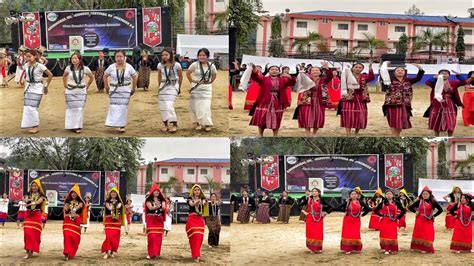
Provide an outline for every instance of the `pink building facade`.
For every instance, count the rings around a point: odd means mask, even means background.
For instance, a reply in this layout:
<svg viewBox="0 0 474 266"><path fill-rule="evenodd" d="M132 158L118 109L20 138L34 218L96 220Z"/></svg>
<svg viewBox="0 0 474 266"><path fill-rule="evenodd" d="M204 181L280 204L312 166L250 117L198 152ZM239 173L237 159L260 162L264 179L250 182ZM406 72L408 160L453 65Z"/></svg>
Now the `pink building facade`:
<svg viewBox="0 0 474 266"><path fill-rule="evenodd" d="M450 138L445 142L446 152L446 159L447 165L450 175L452 179L462 176L459 170L456 170L456 164L459 162L465 161L470 155L474 154L474 138ZM437 171L438 157L438 153L439 141L430 143L427 155L427 178L432 179L438 179ZM470 175L471 178L474 178L474 165L466 171L468 171L467 175Z"/></svg>

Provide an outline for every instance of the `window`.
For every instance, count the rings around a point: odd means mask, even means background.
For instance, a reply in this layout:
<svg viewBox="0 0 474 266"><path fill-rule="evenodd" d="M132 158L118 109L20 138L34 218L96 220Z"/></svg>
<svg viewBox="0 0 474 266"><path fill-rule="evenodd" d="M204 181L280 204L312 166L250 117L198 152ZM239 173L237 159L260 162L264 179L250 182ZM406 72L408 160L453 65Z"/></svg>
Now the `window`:
<svg viewBox="0 0 474 266"><path fill-rule="evenodd" d="M368 25L366 24L359 24L358 27L358 31L368 31Z"/></svg>
<svg viewBox="0 0 474 266"><path fill-rule="evenodd" d="M325 18L323 18L322 21L324 23L329 23L329 19Z"/></svg>
<svg viewBox="0 0 474 266"><path fill-rule="evenodd" d="M338 24L338 30L348 30L349 24Z"/></svg>
<svg viewBox="0 0 474 266"><path fill-rule="evenodd" d="M385 26L386 22L384 21L380 21L379 24L381 26Z"/></svg>
<svg viewBox="0 0 474 266"><path fill-rule="evenodd" d="M296 27L299 28L307 28L307 22L303 21L297 21L296 24L297 22Z"/></svg>
<svg viewBox="0 0 474 266"><path fill-rule="evenodd" d="M336 42L336 46L339 48L347 48L348 46L348 41L346 40L337 40Z"/></svg>
<svg viewBox="0 0 474 266"><path fill-rule="evenodd" d="M368 48L368 42L366 41L358 41L358 47L361 48Z"/></svg>
<svg viewBox="0 0 474 266"><path fill-rule="evenodd" d="M457 151L466 151L466 145L457 145Z"/></svg>
<svg viewBox="0 0 474 266"><path fill-rule="evenodd" d="M406 27L404 26L395 26L395 32L405 32L406 31Z"/></svg>
<svg viewBox="0 0 474 266"><path fill-rule="evenodd" d="M208 169L200 169L200 174L203 175L207 175L208 173Z"/></svg>
<svg viewBox="0 0 474 266"><path fill-rule="evenodd" d="M195 174L195 170L193 169L187 169L187 174L190 175L194 175Z"/></svg>
<svg viewBox="0 0 474 266"><path fill-rule="evenodd" d="M226 171L226 175L230 175L230 169L227 169Z"/></svg>
<svg viewBox="0 0 474 266"><path fill-rule="evenodd" d="M161 174L168 174L168 168L161 168Z"/></svg>
<svg viewBox="0 0 474 266"><path fill-rule="evenodd" d="M467 35L473 35L473 30L468 29L464 29L464 34Z"/></svg>

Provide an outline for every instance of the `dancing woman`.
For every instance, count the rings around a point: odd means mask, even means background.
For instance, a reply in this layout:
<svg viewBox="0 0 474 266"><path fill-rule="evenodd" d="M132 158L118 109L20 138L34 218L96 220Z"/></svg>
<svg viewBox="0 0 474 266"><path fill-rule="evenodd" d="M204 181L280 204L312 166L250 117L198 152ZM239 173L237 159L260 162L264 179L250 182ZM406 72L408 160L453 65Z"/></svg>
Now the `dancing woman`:
<svg viewBox="0 0 474 266"><path fill-rule="evenodd" d="M125 132L125 128L127 124L128 116L128 107L131 96L134 94L137 82L137 73L133 67L130 64L126 63L125 51L120 50L115 52L115 63L109 66L106 70L104 76L105 89L110 99L107 117L105 125L109 127L115 127L121 133Z"/></svg>
<svg viewBox="0 0 474 266"><path fill-rule="evenodd" d="M387 255L391 253L398 253L398 234L397 229L398 223L397 221L402 218L405 214L405 210L401 204L394 198L394 192L391 190L387 190L385 193L385 198L382 203L378 204L374 211L376 215L381 216L379 229L380 233L379 237L381 250Z"/></svg>
<svg viewBox="0 0 474 266"><path fill-rule="evenodd" d="M265 224L270 223L270 217L269 213L270 211L271 197L268 196L268 192L264 191L263 191L258 203L258 209L256 217L257 222L260 223Z"/></svg>
<svg viewBox="0 0 474 266"><path fill-rule="evenodd" d="M186 231L189 241L193 262L199 262L201 255L201 249L204 236L205 224L204 217L209 215L209 211L207 201L203 192L199 185L195 184L191 189L189 193L188 203L189 207L189 215L186 224Z"/></svg>
<svg viewBox="0 0 474 266"><path fill-rule="evenodd" d="M125 217L124 204L118 191L117 187L113 187L108 193L106 198L104 212L105 239L102 245L101 252L105 253L103 258L107 259L110 257L115 257L114 252L116 253L118 250L120 242L121 228L122 225L125 225Z"/></svg>
<svg viewBox="0 0 474 266"><path fill-rule="evenodd" d="M412 110L411 104L413 96L413 90L412 85L418 82L423 78L424 71L419 64L412 64L419 69L416 78L408 78L406 69L402 67L398 67L394 69L394 74L390 76L388 69L390 62L386 61L382 65L380 72L385 85L387 86L385 93L385 100L382 108L383 112L387 119L392 135L398 137L403 129L408 129L412 127L410 120L412 114L411 110Z"/></svg>
<svg viewBox="0 0 474 266"><path fill-rule="evenodd" d="M43 227L41 223L42 218L42 214L45 210L46 202L46 197L41 183L39 179L36 179L30 183L29 187L27 205L27 214L25 218L24 225L24 241L26 253L23 259L27 259L32 257L34 252L39 253L40 249L41 238L41 234Z"/></svg>
<svg viewBox="0 0 474 266"><path fill-rule="evenodd" d="M152 186L145 201L146 225L147 223L146 232L147 236L147 240L148 254L147 259L154 259L160 256L161 254L162 241L163 237L164 223L167 218L166 213L167 207L165 196L161 191L157 183L152 185Z"/></svg>
<svg viewBox="0 0 474 266"><path fill-rule="evenodd" d="M474 214L474 204L472 201L472 195L468 194L462 194L461 198L459 203L453 207L450 211L451 214L456 217L450 249L457 253L466 252L473 252L472 248L473 234L473 227L472 218Z"/></svg>
<svg viewBox="0 0 474 266"><path fill-rule="evenodd" d="M338 105L340 100L341 100L341 89L340 78L339 73L337 69L332 69L332 75L333 77L327 85L328 87L329 102L327 106L328 109L332 109L337 110Z"/></svg>
<svg viewBox="0 0 474 266"><path fill-rule="evenodd" d="M132 207L133 209L132 200L130 199L126 199L125 205L124 207L125 209L126 223L125 225L126 235L128 235L130 228L130 226L132 218L133 212Z"/></svg>
<svg viewBox="0 0 474 266"><path fill-rule="evenodd" d="M0 223L2 224L2 228L5 224L5 223L8 219L8 207L9 201L8 197L6 193L3 193L2 195L2 199L0 199Z"/></svg>
<svg viewBox="0 0 474 266"><path fill-rule="evenodd" d="M462 194L463 194L460 188L456 186L452 188L452 192L442 198L447 201L448 201L447 211L445 221L445 228L449 230L454 228L456 218L452 215L450 211L454 206L458 205Z"/></svg>
<svg viewBox="0 0 474 266"><path fill-rule="evenodd" d="M239 208L238 211L237 221L239 221L242 223L249 223L250 217L250 213L251 209L254 205L254 200L250 198L249 199L248 192L244 190L242 193L242 197L239 198L238 201Z"/></svg>
<svg viewBox="0 0 474 266"><path fill-rule="evenodd" d="M279 212L277 221L288 225L290 217L291 209L294 203L294 199L293 198L289 196L287 191L283 191L282 196L279 198L278 202L279 206Z"/></svg>
<svg viewBox="0 0 474 266"><path fill-rule="evenodd" d="M456 76L459 80L449 80L451 73L449 70L443 69L438 72L438 75L426 81L425 84L431 88L430 99L431 103L424 115L424 117L429 117L428 128L434 131L435 136L439 136L441 132L447 131L448 136L453 136L456 125L457 107L463 107L458 88L464 85L466 81L462 79L458 72Z"/></svg>
<svg viewBox="0 0 474 266"><path fill-rule="evenodd" d="M296 79L287 74L280 74L279 67L277 66L271 66L269 69L269 76L264 76L255 71L252 64L249 69L252 71L251 78L258 83L260 88L259 93L250 113L252 117L250 124L252 126L257 126L259 131L258 133L260 137L263 137L264 129L271 129L274 136L277 136L281 123L283 117L283 113L290 104L286 91L287 87L295 85Z"/></svg>
<svg viewBox="0 0 474 266"><path fill-rule="evenodd" d="M305 214L309 211L307 209L308 205L308 201L311 195L311 191L308 189L305 190L305 195L298 199L298 204L301 209L299 220L302 221L306 222L307 214Z"/></svg>
<svg viewBox="0 0 474 266"><path fill-rule="evenodd" d="M63 84L65 88L66 104L67 107L65 117L65 128L79 134L82 132L84 116L84 111L88 89L94 78L92 72L88 67L83 65L82 56L78 53L73 53L70 58L70 65L66 67L63 76ZM87 83L85 77L87 76L88 78Z"/></svg>
<svg viewBox="0 0 474 266"><path fill-rule="evenodd" d="M368 88L368 83L375 79L371 61L369 61L369 70L368 74L363 74L364 65L361 63L354 64L351 69L347 68L343 71L341 78L341 100L339 104L337 114L341 116L340 125L346 130L346 136L351 136L353 128L354 130L354 134L358 135L360 129L365 129L367 126L368 117L367 104L370 100Z"/></svg>
<svg viewBox="0 0 474 266"><path fill-rule="evenodd" d="M75 184L65 197L64 201L63 214L64 218L63 223L64 250L63 252L65 261L75 257L81 240L81 229L80 225L86 223L87 219L87 209L84 208L86 202L82 199L79 184Z"/></svg>
<svg viewBox="0 0 474 266"><path fill-rule="evenodd" d="M141 53L141 57L137 63L138 67L138 73L137 88L144 88L145 91L148 90L150 82L151 66L152 68L153 63L149 58L148 51L142 49Z"/></svg>
<svg viewBox="0 0 474 266"><path fill-rule="evenodd" d="M221 228L221 218L220 207L221 203L218 199L216 193L211 193L210 198L210 202L208 202L209 215L206 219L206 223L209 230L208 239L208 245L211 247L217 247L219 244L219 239Z"/></svg>
<svg viewBox="0 0 474 266"><path fill-rule="evenodd" d="M365 216L371 209L363 200L359 198L359 194L354 190L351 190L349 199L337 207L332 209L344 212L345 214L343 221L342 230L340 249L350 255L353 252L357 252L357 253L362 251L362 244L360 231L361 227L361 217Z"/></svg>
<svg viewBox="0 0 474 266"><path fill-rule="evenodd" d="M307 210L301 210L306 216L306 245L312 254L316 252L321 253L323 246L324 226L324 222L323 221L325 216L324 212L330 213L332 207L324 201L320 196L320 190L317 188L313 188L311 193L312 193L308 200Z"/></svg>
<svg viewBox="0 0 474 266"><path fill-rule="evenodd" d="M94 75L96 86L99 92L103 92L105 86L104 81L104 74L105 70L109 67L109 63L105 56L107 54L108 50L107 48L98 52L98 59L94 61L93 66L94 71Z"/></svg>
<svg viewBox="0 0 474 266"><path fill-rule="evenodd" d="M434 222L434 218L442 213L443 211L441 207L434 198L430 189L426 185L419 196L409 208L410 212L416 213L416 219L412 236L411 249L421 251L421 253L434 253L433 243L435 237ZM434 213L434 209L438 210Z"/></svg>
<svg viewBox="0 0 474 266"><path fill-rule="evenodd" d="M474 126L474 71L470 71L468 74L468 82L466 82L465 91L463 97L464 109L463 107L462 113L463 121L465 126L470 126L470 127Z"/></svg>
<svg viewBox="0 0 474 266"><path fill-rule="evenodd" d="M211 116L212 116L211 108L212 98L212 84L217 77L217 70L215 65L208 61L210 54L209 50L206 48L200 48L197 53L198 61L191 64L186 73L186 77L191 84L190 95L190 108L191 118L195 128L195 130L200 131L204 125L205 132L210 132L213 124Z"/></svg>
<svg viewBox="0 0 474 266"><path fill-rule="evenodd" d="M166 205L167 209L165 222L164 223L164 229L165 235L166 237L171 230L172 228L172 222L174 210L174 205L170 198L168 197L166 197Z"/></svg>
<svg viewBox="0 0 474 266"><path fill-rule="evenodd" d="M318 129L324 127L325 117L325 109L329 102L328 95L327 84L332 78L332 72L328 66L328 62L324 62L322 68L316 67L311 67L309 71L310 72L309 76L305 73L303 68L301 66L298 78L298 92L301 96L298 101L298 106L295 111L293 119L298 119L299 128L305 128L305 136L316 136ZM322 78L323 71L327 74ZM312 128L314 132L310 132Z"/></svg>
<svg viewBox="0 0 474 266"><path fill-rule="evenodd" d="M181 86L183 77L181 65L177 62L175 62L172 48L167 47L163 49L161 56L161 61L157 67L158 72L159 96L159 104L161 116L163 124L161 131L166 132L175 133L177 130L177 117L174 106L177 98L181 91Z"/></svg>
<svg viewBox="0 0 474 266"><path fill-rule="evenodd" d="M382 189L378 188L371 199L368 200L368 204L372 209L372 211L369 223L369 228L375 230L379 230L380 228L380 217L374 211L376 207L380 204L381 204L384 199L382 193Z"/></svg>
<svg viewBox="0 0 474 266"><path fill-rule="evenodd" d="M48 87L52 79L53 75L45 66L37 61L37 56L38 54L36 50L28 50L25 55L26 57L26 63L24 67L26 70L26 83L24 93L24 100L23 115L21 124L21 128L29 128L29 133L35 134L39 132L39 123L40 123L38 110L43 94L48 94ZM46 84L43 84L43 73L48 76Z"/></svg>
<svg viewBox="0 0 474 266"><path fill-rule="evenodd" d="M406 212L408 211L408 207L412 204L412 201L407 192L406 189L401 189L398 195L397 199L400 203L402 207L405 211L404 215L400 218L398 220L398 227L399 229L403 228L403 230L406 230ZM401 208L400 211L401 213Z"/></svg>
<svg viewBox="0 0 474 266"><path fill-rule="evenodd" d="M26 195L24 195L22 199L18 203L19 209L17 217L17 228L23 227L24 220L27 214L27 209L26 204L27 206L28 196Z"/></svg>
<svg viewBox="0 0 474 266"><path fill-rule="evenodd" d="M91 195L89 191L85 196L84 199L84 211L83 211L85 218L86 216L85 223L81 224L81 228L85 229L84 230L84 233L86 233L87 229L90 225L91 207Z"/></svg>

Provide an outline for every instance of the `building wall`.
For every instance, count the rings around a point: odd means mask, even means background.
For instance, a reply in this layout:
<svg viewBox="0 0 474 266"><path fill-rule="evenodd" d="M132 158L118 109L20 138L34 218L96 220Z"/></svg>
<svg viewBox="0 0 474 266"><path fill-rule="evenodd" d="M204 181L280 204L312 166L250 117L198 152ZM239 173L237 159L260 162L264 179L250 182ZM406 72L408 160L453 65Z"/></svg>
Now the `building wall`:
<svg viewBox="0 0 474 266"><path fill-rule="evenodd" d="M446 143L446 156L447 166L451 177L455 178L459 176L460 172L455 169L457 162L462 161L467 159L470 154L474 154L474 138L470 138L467 142L466 139L458 141L454 140ZM427 178L437 179L438 147L438 143L431 143L427 155ZM471 173L474 178L474 167L471 167Z"/></svg>
<svg viewBox="0 0 474 266"><path fill-rule="evenodd" d="M218 30L217 25L215 21L215 15L219 13L225 12L229 3L229 0L204 0L204 17L207 23L208 28L212 32ZM196 16L196 0L187 0L184 10L185 32L187 34L195 34L194 26L195 28L194 20Z"/></svg>

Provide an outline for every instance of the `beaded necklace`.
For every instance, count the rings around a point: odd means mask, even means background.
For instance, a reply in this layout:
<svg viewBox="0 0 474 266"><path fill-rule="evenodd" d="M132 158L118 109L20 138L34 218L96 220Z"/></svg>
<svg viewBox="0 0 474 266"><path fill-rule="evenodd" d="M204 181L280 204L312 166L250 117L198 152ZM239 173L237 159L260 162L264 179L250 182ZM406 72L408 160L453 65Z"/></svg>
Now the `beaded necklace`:
<svg viewBox="0 0 474 266"><path fill-rule="evenodd" d="M322 213L323 207L320 201L320 205L319 212L318 212L315 210L313 205L316 200L312 198L311 197L309 205L310 204L311 215L313 219L314 222L319 222L322 218Z"/></svg>
<svg viewBox="0 0 474 266"><path fill-rule="evenodd" d="M348 208L347 214L351 216L352 217L356 218L360 217L361 212L361 208L356 215L355 213L354 215L352 208L352 202L350 201L352 201L351 199L348 203L347 210Z"/></svg>
<svg viewBox="0 0 474 266"><path fill-rule="evenodd" d="M397 218L396 214L398 209L395 203L392 201L393 202L389 202L387 206L386 204L387 213L386 217L387 217L393 222L394 220L395 222ZM390 213L390 203L394 204L395 206L395 213L393 214Z"/></svg>
<svg viewBox="0 0 474 266"><path fill-rule="evenodd" d="M427 204L423 198L420 203L420 208L423 208L423 213L422 215L429 220L431 220L433 217L433 211L431 208L431 213L428 215L426 215L426 207L427 209L426 204Z"/></svg>
<svg viewBox="0 0 474 266"><path fill-rule="evenodd" d="M466 219L464 218L463 209L464 208L463 204L460 203L459 210L459 217L461 224L465 227L469 226L472 219L472 214ZM468 222L466 223L465 224L465 219Z"/></svg>

